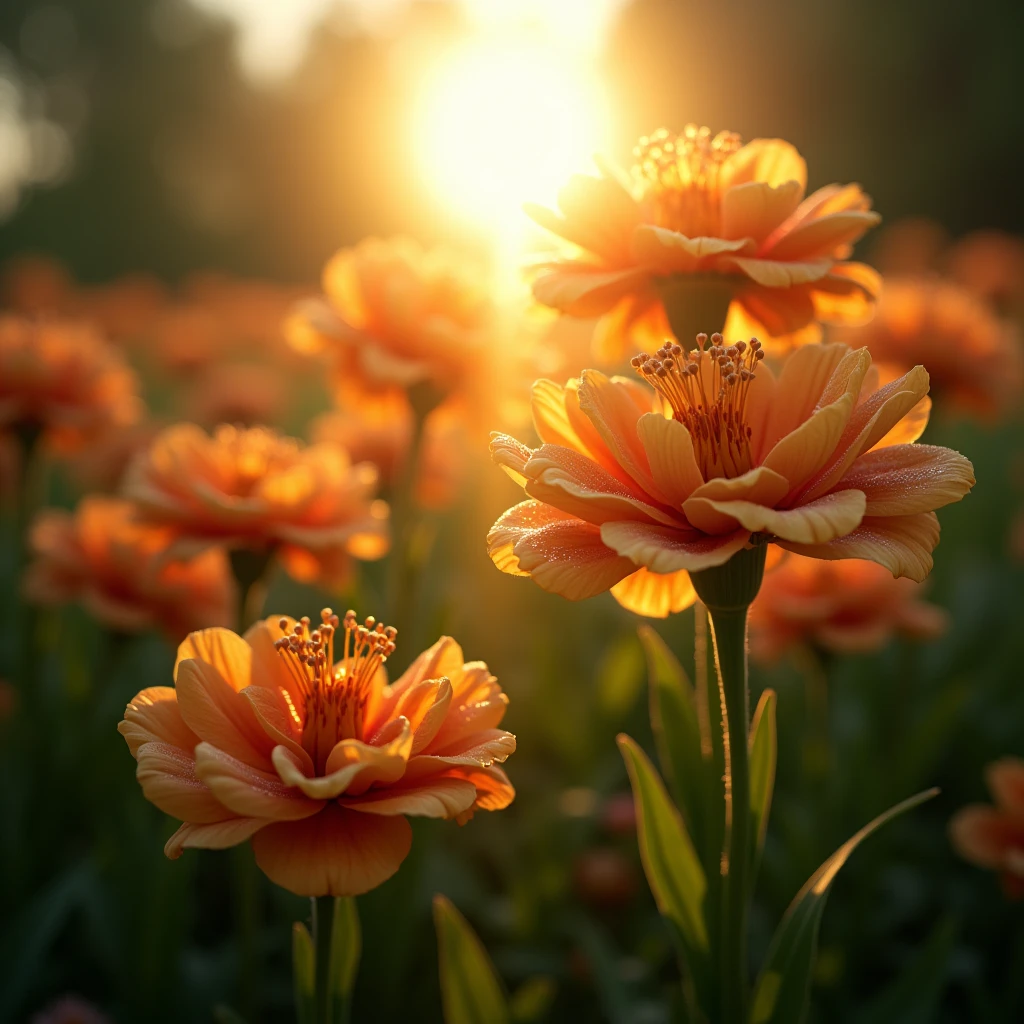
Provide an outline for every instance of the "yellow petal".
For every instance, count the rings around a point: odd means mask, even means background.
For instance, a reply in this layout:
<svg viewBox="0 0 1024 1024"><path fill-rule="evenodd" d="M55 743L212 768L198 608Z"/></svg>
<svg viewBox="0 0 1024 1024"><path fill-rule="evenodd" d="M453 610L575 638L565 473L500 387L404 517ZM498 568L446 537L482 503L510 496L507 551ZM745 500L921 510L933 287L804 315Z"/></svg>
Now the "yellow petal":
<svg viewBox="0 0 1024 1024"><path fill-rule="evenodd" d="M696 462L691 436L684 424L653 411L640 417L636 429L647 459L653 481L668 505L679 508L695 489L705 483Z"/></svg>
<svg viewBox="0 0 1024 1024"><path fill-rule="evenodd" d="M654 573L645 568L640 568L611 588L611 594L622 607L636 614L648 617L665 618L671 613L679 613L694 603L696 595L688 573L684 571L665 574Z"/></svg>
<svg viewBox="0 0 1024 1024"><path fill-rule="evenodd" d="M795 210L801 198L803 189L800 183L793 179L774 186L766 182L752 181L727 189L722 198L721 211L723 237L731 239L750 238L760 242Z"/></svg>

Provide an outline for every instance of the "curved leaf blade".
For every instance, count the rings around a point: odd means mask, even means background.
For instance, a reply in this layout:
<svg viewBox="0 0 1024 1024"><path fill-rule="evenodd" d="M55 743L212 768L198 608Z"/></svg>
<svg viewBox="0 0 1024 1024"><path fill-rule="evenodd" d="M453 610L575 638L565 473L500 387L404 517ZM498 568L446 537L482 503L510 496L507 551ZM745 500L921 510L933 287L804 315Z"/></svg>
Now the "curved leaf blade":
<svg viewBox="0 0 1024 1024"><path fill-rule="evenodd" d="M507 1001L491 961L478 937L465 919L448 899L441 895L435 895L433 903L434 919L439 949L439 971L445 1022L449 1024L508 1024L510 1015Z"/></svg>
<svg viewBox="0 0 1024 1024"><path fill-rule="evenodd" d="M766 689L761 695L753 717L750 733L750 809L752 818L750 859L751 869L748 876L753 884L765 839L774 787L777 759L776 694L772 689Z"/></svg>
<svg viewBox="0 0 1024 1024"><path fill-rule="evenodd" d="M772 940L765 963L756 983L749 1024L798 1024L806 1013L812 969L815 957L820 923L829 889L839 871L862 841L891 820L937 795L937 788L912 796L884 812L857 832L817 869L797 895L786 912Z"/></svg>
<svg viewBox="0 0 1024 1024"><path fill-rule="evenodd" d="M362 951L362 934L355 897L336 897L334 901L330 945L330 957L327 986L335 1021L348 1021L350 1003Z"/></svg>
<svg viewBox="0 0 1024 1024"><path fill-rule="evenodd" d="M300 922L294 922L292 932L293 985L297 1024L316 1024L315 959L315 952L311 936L305 925Z"/></svg>
<svg viewBox="0 0 1024 1024"><path fill-rule="evenodd" d="M707 885L705 874L680 814L669 798L661 779L645 754L629 736L621 734L616 738L630 778L637 814L637 828L641 857L647 878L660 912L677 927L688 952L700 955L708 951L708 935L703 906Z"/></svg>

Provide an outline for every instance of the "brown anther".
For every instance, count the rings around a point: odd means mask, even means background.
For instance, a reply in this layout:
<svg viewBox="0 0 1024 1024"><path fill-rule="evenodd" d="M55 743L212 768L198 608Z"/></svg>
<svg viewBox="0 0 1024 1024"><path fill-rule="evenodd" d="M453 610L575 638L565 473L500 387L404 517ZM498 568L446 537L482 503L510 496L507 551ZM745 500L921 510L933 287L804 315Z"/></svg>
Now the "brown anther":
<svg viewBox="0 0 1024 1024"><path fill-rule="evenodd" d="M288 629L289 619L286 617L282 616L278 622L279 629L282 631L286 631Z"/></svg>

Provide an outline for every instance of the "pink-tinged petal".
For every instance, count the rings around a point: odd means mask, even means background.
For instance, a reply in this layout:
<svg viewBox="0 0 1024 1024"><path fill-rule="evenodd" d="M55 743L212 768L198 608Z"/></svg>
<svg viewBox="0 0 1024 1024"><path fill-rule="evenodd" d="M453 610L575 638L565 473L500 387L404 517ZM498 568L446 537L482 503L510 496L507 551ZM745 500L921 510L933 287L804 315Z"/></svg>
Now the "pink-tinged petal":
<svg viewBox="0 0 1024 1024"><path fill-rule="evenodd" d="M176 674L176 687L181 714L187 726L203 740L257 767L270 770L269 755L275 744L261 725L250 702L225 681L222 675L208 662L190 659L178 663Z"/></svg>
<svg viewBox="0 0 1024 1024"><path fill-rule="evenodd" d="M695 489L704 483L703 477L697 465L691 435L683 424L656 412L650 412L640 417L636 427L637 434L646 456L654 484L666 503L675 508L679 508Z"/></svg>
<svg viewBox="0 0 1024 1024"><path fill-rule="evenodd" d="M657 573L667 574L683 570L692 572L722 564L746 545L750 531L738 530L729 535L709 536L699 532L668 528L659 525L630 522L605 523L601 528L601 538L607 546L632 562L634 567L643 566Z"/></svg>
<svg viewBox="0 0 1024 1024"><path fill-rule="evenodd" d="M195 756L176 746L156 741L149 741L138 747L136 776L147 799L165 813L180 820L198 823L217 822L231 815L231 811L221 804L197 775Z"/></svg>
<svg viewBox="0 0 1024 1024"><path fill-rule="evenodd" d="M835 265L826 277L815 283L811 295L816 318L823 322L856 326L868 322L874 314L874 304L881 290L881 277L874 269L863 264L849 262Z"/></svg>
<svg viewBox="0 0 1024 1024"><path fill-rule="evenodd" d="M221 803L236 815L273 820L294 820L314 814L323 806L322 800L309 799L284 783L277 773L261 771L206 743L200 743L196 750L196 773ZM279 747L274 750L282 750L287 748Z"/></svg>
<svg viewBox="0 0 1024 1024"><path fill-rule="evenodd" d="M909 413L928 392L928 373L919 365L900 378L880 388L855 408L829 463L807 486L801 494L802 500L813 500L838 485L852 464L859 456L873 448L903 417Z"/></svg>
<svg viewBox="0 0 1024 1024"><path fill-rule="evenodd" d="M186 822L169 838L164 848L165 855L170 859L178 859L186 848L217 849L226 849L244 842L269 823L263 819L231 817L225 820L204 824Z"/></svg>
<svg viewBox="0 0 1024 1024"><path fill-rule="evenodd" d="M759 243L794 212L802 197L803 187L798 181L790 180L774 186L762 181L753 181L727 189L721 198L722 237L733 239L752 238Z"/></svg>
<svg viewBox="0 0 1024 1024"><path fill-rule="evenodd" d="M397 785L384 790L375 790L361 797L340 799L341 805L365 813L384 815L408 815L448 819L453 819L469 809L476 802L477 792L475 786L465 779L447 777L428 779L420 783L407 786Z"/></svg>
<svg viewBox="0 0 1024 1024"><path fill-rule="evenodd" d="M826 275L833 264L833 260L826 258L796 262L784 262L769 258L760 258L728 255L719 258L716 262L717 269L730 269L740 272L762 287L768 288L785 289L818 281Z"/></svg>
<svg viewBox="0 0 1024 1024"><path fill-rule="evenodd" d="M852 366L848 357L850 350L844 345L832 344L805 345L795 351L786 359L777 382L774 399L758 449L759 453L765 454L779 441L806 421L819 405L823 394L832 381L835 373L841 366L851 374L858 373L857 381L858 387L870 362L870 357L861 358ZM838 393L821 404L829 404L839 398ZM757 390L756 385L750 389L752 394Z"/></svg>
<svg viewBox="0 0 1024 1024"><path fill-rule="evenodd" d="M525 445L510 436L497 432L492 432L489 447L493 461L502 468L511 479L522 487L527 483L524 473L525 466L532 454L532 450Z"/></svg>
<svg viewBox="0 0 1024 1024"><path fill-rule="evenodd" d="M824 544L804 544L780 541L781 546L796 553L826 559L860 558L876 562L887 568L895 577L907 577L919 583L926 578L933 565L932 552L939 539L939 522L933 511L906 516L884 517L865 517L857 528L848 534Z"/></svg>
<svg viewBox="0 0 1024 1024"><path fill-rule="evenodd" d="M683 509L691 525L707 534L724 534L734 532L737 528L737 520L716 510L715 503L740 501L772 507L790 491L790 482L772 469L761 466L735 478L714 478L696 489L683 505Z"/></svg>
<svg viewBox="0 0 1024 1024"><path fill-rule="evenodd" d="M748 239L729 240L709 237L690 238L678 232L651 225L640 225L634 230L631 248L633 258L647 271L660 275L679 273L692 273L708 265L710 261L726 253L738 252L752 248L752 242Z"/></svg>
<svg viewBox="0 0 1024 1024"><path fill-rule="evenodd" d="M514 734L500 729L485 729L464 735L443 745L436 742L430 745L424 754L410 760L410 768L423 757L429 757L436 761L442 761L450 765L479 765L484 766L497 762L504 762L516 750L516 738Z"/></svg>
<svg viewBox="0 0 1024 1024"><path fill-rule="evenodd" d="M752 140L727 159L720 171L719 181L722 188L734 187L749 181L764 182L772 186L778 186L790 181L796 181L802 189L806 187L806 164L794 146L784 140L773 138L760 138Z"/></svg>
<svg viewBox="0 0 1024 1024"><path fill-rule="evenodd" d="M1024 828L1021 824L995 808L981 805L971 805L960 810L950 821L950 838L958 853L967 860L981 867L992 869L1003 869L1009 852L1020 850L1024 844Z"/></svg>
<svg viewBox="0 0 1024 1024"><path fill-rule="evenodd" d="M777 538L803 544L822 544L851 532L862 520L866 503L864 493L854 490L844 490L830 493L811 502L787 510L777 510L747 501L714 501L706 499L692 499L708 505L752 533L768 533Z"/></svg>
<svg viewBox="0 0 1024 1024"><path fill-rule="evenodd" d="M118 730L124 737L133 756L137 755L138 748L144 743L155 741L176 746L191 753L199 741L199 737L184 723L178 707L176 691L170 687L150 687L139 692L127 706L124 719L118 726Z"/></svg>
<svg viewBox="0 0 1024 1024"><path fill-rule="evenodd" d="M696 596L689 574L683 571L666 574L654 573L645 568L641 568L611 588L611 594L622 607L635 614L648 617L661 618L682 611L694 603Z"/></svg>
<svg viewBox="0 0 1024 1024"><path fill-rule="evenodd" d="M182 662L188 659L201 661L211 666L236 693L252 683L252 649L244 639L230 630L220 627L215 627L191 633L179 646L174 667L174 677L176 682L178 669Z"/></svg>
<svg viewBox="0 0 1024 1024"><path fill-rule="evenodd" d="M411 828L403 817L360 814L331 802L319 814L301 821L274 823L258 831L251 841L257 863L272 882L300 896L349 896L362 894L380 885L396 872L411 848Z"/></svg>
<svg viewBox="0 0 1024 1024"><path fill-rule="evenodd" d="M887 446L903 444L912 444L919 439L928 425L932 404L930 397L926 396L917 403L912 410L891 429L875 446L873 450L878 450Z"/></svg>
<svg viewBox="0 0 1024 1024"><path fill-rule="evenodd" d="M566 448L543 444L532 456L524 469L528 480L525 490L531 497L593 524L619 519L634 519L660 522L670 526L678 520L654 506L639 489L628 487L585 456Z"/></svg>
<svg viewBox="0 0 1024 1024"><path fill-rule="evenodd" d="M835 256L837 250L854 242L881 220L880 215L872 211L848 211L833 213L807 221L781 236L758 254L774 260L804 260Z"/></svg>
<svg viewBox="0 0 1024 1024"><path fill-rule="evenodd" d="M578 392L580 409L589 419L618 464L643 491L664 502L666 497L658 492L644 448L638 436L638 422L642 415L649 415L653 399L648 389L639 390L634 383L617 378L610 379L598 371L590 369L583 371Z"/></svg>
<svg viewBox="0 0 1024 1024"><path fill-rule="evenodd" d="M602 542L599 528L540 502L526 501L510 509L499 518L488 533L488 551L495 565L505 573L530 576L544 589L572 600L581 600L604 592L636 568L629 559L618 556Z"/></svg>
<svg viewBox="0 0 1024 1024"><path fill-rule="evenodd" d="M986 766L985 777L987 786L999 808L1017 818L1024 832L1024 762L1014 757L1004 757Z"/></svg>
<svg viewBox="0 0 1024 1024"><path fill-rule="evenodd" d="M538 277L533 283L533 293L538 302L572 316L588 318L598 316L608 311L620 300L636 288L643 286L647 273L642 267L608 271L596 268L591 269L579 264L571 265L565 264Z"/></svg>
<svg viewBox="0 0 1024 1024"><path fill-rule="evenodd" d="M959 453L942 447L914 444L888 446L869 452L857 459L843 477L843 484L863 491L867 498L866 514L873 516L906 515L934 510L962 499L976 482L971 462Z"/></svg>

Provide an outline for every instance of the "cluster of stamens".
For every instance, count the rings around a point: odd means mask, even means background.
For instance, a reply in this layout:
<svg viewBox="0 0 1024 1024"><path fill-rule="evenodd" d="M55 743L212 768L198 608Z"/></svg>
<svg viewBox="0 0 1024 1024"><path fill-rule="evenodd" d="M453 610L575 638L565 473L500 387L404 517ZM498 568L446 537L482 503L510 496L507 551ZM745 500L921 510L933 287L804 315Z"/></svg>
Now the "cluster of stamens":
<svg viewBox="0 0 1024 1024"><path fill-rule="evenodd" d="M321 611L321 624L312 630L308 615L291 625L290 620L282 617L278 626L286 634L274 642L274 647L283 658L303 700L304 716L300 716L293 705L292 713L303 728L303 744L320 772L330 751L339 740L349 738L362 739L363 718L368 696L379 668L395 650L396 629L369 617L360 624L354 611L348 610L342 620L328 608ZM340 660L335 664L335 635L343 628Z"/></svg>
<svg viewBox="0 0 1024 1024"><path fill-rule="evenodd" d="M692 439L695 457L705 479L740 476L751 468L750 442L752 431L746 420L748 397L758 363L765 357L761 344L755 337L749 344L742 341L726 346L720 333L709 337L703 333L696 336L696 349L686 352L676 342L666 342L654 354L640 353L630 360L634 369L659 392L670 405L674 418L686 426Z"/></svg>
<svg viewBox="0 0 1024 1024"><path fill-rule="evenodd" d="M719 175L722 164L742 147L742 140L736 133L724 131L713 136L708 128L689 123L680 135L674 135L665 129L660 129L649 136L642 137L634 149L635 162L633 172L651 206L650 213L659 226L682 232L690 237L717 234L719 225Z"/></svg>

